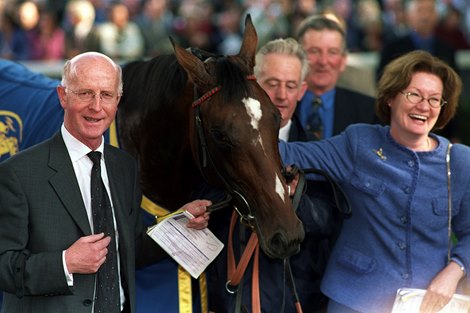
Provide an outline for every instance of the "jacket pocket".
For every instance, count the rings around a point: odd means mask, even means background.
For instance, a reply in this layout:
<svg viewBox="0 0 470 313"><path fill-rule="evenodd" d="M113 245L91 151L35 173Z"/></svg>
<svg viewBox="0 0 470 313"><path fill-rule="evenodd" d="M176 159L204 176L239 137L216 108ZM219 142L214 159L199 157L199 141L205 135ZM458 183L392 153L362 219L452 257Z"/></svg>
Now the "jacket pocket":
<svg viewBox="0 0 470 313"><path fill-rule="evenodd" d="M448 216L448 209L449 211L448 202L448 198L446 197L442 197L438 198L433 198L432 201L432 206L434 214L438 216ZM452 206L452 216L454 216L459 213L459 208L453 201Z"/></svg>
<svg viewBox="0 0 470 313"><path fill-rule="evenodd" d="M348 247L343 247L340 252L338 260L338 263L356 272L361 274L365 274L373 272L376 268L377 262L374 258L368 256L358 251Z"/></svg>
<svg viewBox="0 0 470 313"><path fill-rule="evenodd" d="M385 186L384 182L376 177L357 171L355 171L352 176L350 182L354 187L372 196L377 197L381 195L385 191Z"/></svg>

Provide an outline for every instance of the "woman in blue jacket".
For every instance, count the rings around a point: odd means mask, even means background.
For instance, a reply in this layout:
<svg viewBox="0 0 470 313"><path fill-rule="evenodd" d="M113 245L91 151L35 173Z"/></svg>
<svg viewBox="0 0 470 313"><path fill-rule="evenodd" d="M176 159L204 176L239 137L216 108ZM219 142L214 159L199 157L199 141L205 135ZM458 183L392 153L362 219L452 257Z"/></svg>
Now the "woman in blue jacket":
<svg viewBox="0 0 470 313"><path fill-rule="evenodd" d="M326 140L303 143L281 143L280 150L285 164L295 164L301 168L317 167L325 170L337 180L348 197L352 208L352 217L344 221L342 230L332 254L321 286L322 290L330 299L328 311L335 313L354 312L387 313L391 312L397 289L405 287L427 289L419 312L437 312L443 308L458 289L460 282L467 282L467 272L470 267L470 176L467 171L470 161L470 148L457 143L451 149L450 166L451 172L450 181L452 201L451 217L452 229L458 240L448 256L449 242L449 200L446 156L450 143L446 138L433 134L431 130L443 128L455 114L462 85L459 76L445 63L423 51L415 51L394 60L387 66L378 86L376 112L388 126L358 124L348 127L342 134Z"/></svg>

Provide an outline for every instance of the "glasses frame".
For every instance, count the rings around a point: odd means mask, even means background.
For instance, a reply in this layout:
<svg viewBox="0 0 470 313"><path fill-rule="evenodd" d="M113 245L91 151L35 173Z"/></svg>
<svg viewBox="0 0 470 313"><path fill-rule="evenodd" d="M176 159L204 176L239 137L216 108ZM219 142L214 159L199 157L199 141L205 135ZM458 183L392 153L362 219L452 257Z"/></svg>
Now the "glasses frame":
<svg viewBox="0 0 470 313"><path fill-rule="evenodd" d="M400 91L401 95L402 93L408 101L413 104L418 104L423 101L426 100L427 103L433 108L439 108L444 106L448 102L443 98L441 98L438 106L434 106L430 101L432 99L428 98L424 98L420 93L416 92L412 92L408 91L409 92ZM412 101L409 97L412 95L416 95L420 97L420 100L417 102Z"/></svg>
<svg viewBox="0 0 470 313"><path fill-rule="evenodd" d="M89 89L73 90L67 87L63 88L67 91L65 92L69 91L76 95L81 101L87 102L91 102L95 100L97 95L99 95L99 98L101 102L107 104L111 104L119 100L119 97L123 96L120 93L113 95L113 98L108 100L104 98L103 97L103 92L100 92L99 94L94 91ZM82 92L90 92L93 94L92 98L88 99L84 99L83 96Z"/></svg>

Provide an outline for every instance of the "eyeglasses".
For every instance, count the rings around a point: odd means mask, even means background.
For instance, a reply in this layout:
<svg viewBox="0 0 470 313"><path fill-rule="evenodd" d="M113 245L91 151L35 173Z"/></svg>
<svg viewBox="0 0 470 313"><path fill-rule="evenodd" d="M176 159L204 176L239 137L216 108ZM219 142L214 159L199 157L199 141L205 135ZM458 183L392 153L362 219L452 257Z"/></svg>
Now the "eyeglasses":
<svg viewBox="0 0 470 313"><path fill-rule="evenodd" d="M429 103L430 107L437 108L441 107L447 103L444 99L435 97L425 98L421 95L419 93L413 92L399 92L401 93L406 97L408 101L414 104L417 104L425 100Z"/></svg>
<svg viewBox="0 0 470 313"><path fill-rule="evenodd" d="M78 96L79 99L85 102L90 102L94 100L97 94L92 90L72 90L68 88L64 88L67 90ZM107 104L111 104L115 102L116 98L121 95L120 94L116 95L115 93L104 91L103 91L99 93L100 100L104 103Z"/></svg>

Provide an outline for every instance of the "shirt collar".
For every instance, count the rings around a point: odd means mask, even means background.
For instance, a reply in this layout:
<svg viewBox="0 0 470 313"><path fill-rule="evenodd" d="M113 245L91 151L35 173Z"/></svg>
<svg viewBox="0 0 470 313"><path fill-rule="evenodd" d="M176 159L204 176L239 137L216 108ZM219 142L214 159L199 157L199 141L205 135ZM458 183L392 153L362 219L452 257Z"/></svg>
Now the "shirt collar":
<svg viewBox="0 0 470 313"><path fill-rule="evenodd" d="M286 141L288 141L289 137L289 134L292 123L292 121L290 118L286 125L281 128L280 127L279 134L279 139Z"/></svg>
<svg viewBox="0 0 470 313"><path fill-rule="evenodd" d="M80 159L92 151L91 149L77 139L65 128L64 124L62 124L61 129L61 133L66 146L70 156L72 163ZM104 147L104 137L99 147L94 151L100 151L103 155Z"/></svg>

